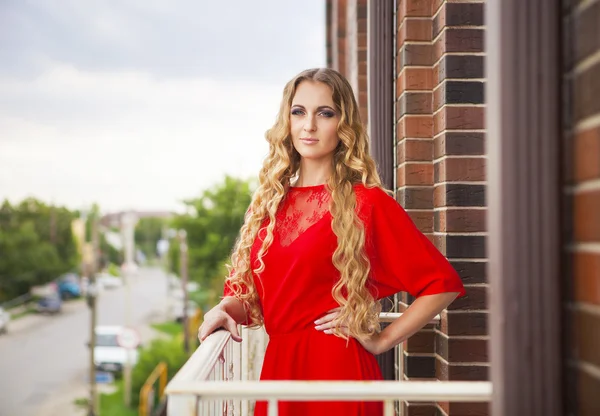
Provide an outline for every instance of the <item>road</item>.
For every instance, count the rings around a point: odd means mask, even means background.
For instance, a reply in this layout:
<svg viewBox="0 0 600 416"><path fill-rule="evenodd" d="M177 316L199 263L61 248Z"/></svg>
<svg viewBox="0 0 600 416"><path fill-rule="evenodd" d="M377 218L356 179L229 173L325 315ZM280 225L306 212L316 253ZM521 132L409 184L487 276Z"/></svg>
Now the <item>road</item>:
<svg viewBox="0 0 600 416"><path fill-rule="evenodd" d="M0 336L0 416L46 416L39 413L40 407L67 386L85 386L88 380L89 350L85 345L89 338L89 325L90 313L84 301L78 300L63 304L64 312L57 316L27 316L12 322L8 334ZM148 339L147 322L152 321L159 321L165 316L167 305L167 284L165 274L158 269L140 269L137 276L132 277L130 296L131 300L130 317L131 326L141 332L142 339ZM125 325L126 313L125 301L127 296L125 288L101 291L98 303L98 325Z"/></svg>

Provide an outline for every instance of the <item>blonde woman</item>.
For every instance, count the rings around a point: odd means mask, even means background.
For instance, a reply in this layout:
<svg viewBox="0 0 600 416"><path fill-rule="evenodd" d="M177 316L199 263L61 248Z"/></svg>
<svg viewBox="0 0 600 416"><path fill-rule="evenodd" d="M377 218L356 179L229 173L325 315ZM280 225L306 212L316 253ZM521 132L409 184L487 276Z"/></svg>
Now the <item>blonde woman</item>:
<svg viewBox="0 0 600 416"><path fill-rule="evenodd" d="M205 315L199 334L200 341L220 326L230 331L234 340L241 341L236 324L264 326L270 338L261 374L262 380L378 380L382 377L375 357L409 338L465 291L460 278L445 258L415 226L400 205L384 191L369 151L369 143L350 84L336 71L329 69L311 69L300 73L286 85L276 123L266 134L270 149L259 175L259 183L232 255L231 268L222 301ZM279 406L279 415L372 416L382 414L382 404L370 402L282 402ZM404 290L417 298L401 317L381 331L378 323L379 299ZM255 415L266 415L265 403L257 403Z"/></svg>

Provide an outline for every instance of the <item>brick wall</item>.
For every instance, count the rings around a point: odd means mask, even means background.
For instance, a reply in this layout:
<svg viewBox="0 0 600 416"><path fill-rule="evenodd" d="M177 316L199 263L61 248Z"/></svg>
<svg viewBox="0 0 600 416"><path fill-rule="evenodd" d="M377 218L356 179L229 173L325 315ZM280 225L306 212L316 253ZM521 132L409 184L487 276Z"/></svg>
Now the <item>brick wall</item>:
<svg viewBox="0 0 600 416"><path fill-rule="evenodd" d="M484 106L483 1L466 2L413 0L399 0L397 4L397 115L396 134L398 199L418 226L449 259L460 274L467 288L468 296L455 302L442 316L441 326L425 329L405 343L404 379L437 378L441 380L488 380L487 332L485 228L486 217L485 198L485 160ZM438 403L434 404L406 404L405 415L480 415L489 413L487 404ZM405 294L399 299L401 311L413 300Z"/></svg>
<svg viewBox="0 0 600 416"><path fill-rule="evenodd" d="M397 198L417 225L450 260L461 276L467 288L468 296L454 303L449 310L444 312L439 327L428 326L407 342L402 356L398 360L401 379L487 380L489 369L487 350L488 337L486 292L487 288L485 247L486 231L484 102L483 1L397 0L395 70L396 78L395 131L394 144ZM366 122L368 96L367 85L367 2L362 0L329 0L328 30L331 35L328 63L346 76L355 87L362 113ZM488 415L488 404L409 403L404 405L404 415ZM412 302L411 298L404 293L398 300L400 312Z"/></svg>
<svg viewBox="0 0 600 416"><path fill-rule="evenodd" d="M564 15L565 31L564 67L565 115L564 153L565 157L564 186L565 209L564 216L566 266L564 274L567 288L565 301L566 327L566 372L567 414L586 416L600 415L600 188L600 0L584 1L565 1Z"/></svg>
<svg viewBox="0 0 600 416"><path fill-rule="evenodd" d="M331 46L327 50L327 61L330 67L346 75L346 49L347 45L346 38L346 23L347 17L346 4L347 0L327 0L326 5L327 17L331 20L328 20L327 29L328 33L327 35L331 40Z"/></svg>
<svg viewBox="0 0 600 416"><path fill-rule="evenodd" d="M367 0L327 0L326 4L327 12L327 41L329 46L327 50L327 62L329 67L337 70L345 76L353 87L355 93L363 123L368 124L367 60Z"/></svg>

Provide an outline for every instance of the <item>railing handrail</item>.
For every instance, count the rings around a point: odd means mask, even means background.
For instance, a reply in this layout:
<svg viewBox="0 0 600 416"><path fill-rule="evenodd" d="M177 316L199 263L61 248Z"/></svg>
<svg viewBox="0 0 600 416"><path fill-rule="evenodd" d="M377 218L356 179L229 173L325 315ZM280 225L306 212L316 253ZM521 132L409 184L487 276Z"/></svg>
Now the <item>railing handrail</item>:
<svg viewBox="0 0 600 416"><path fill-rule="evenodd" d="M210 335L203 341L201 345L192 355L180 370L178 371L173 380L205 380L221 355L231 336L229 332L224 330L219 330ZM385 323L389 323L402 316L402 313L382 312L380 315L380 322ZM432 324L438 324L440 320L440 315L436 315L430 322Z"/></svg>
<svg viewBox="0 0 600 416"><path fill-rule="evenodd" d="M219 330L207 337L168 384L164 392L169 396L168 411L173 414L206 415L220 414L224 412L238 416L247 415L254 401L269 401L269 415L276 415L279 401L382 401L386 415L394 415L394 403L400 401L427 402L490 402L492 397L492 383L485 381L296 381L289 380L265 381L249 380L241 366L249 364L242 358L245 351L246 359L254 354L240 346L232 345L231 334L225 330ZM400 317L403 313L380 313L380 322L389 323ZM437 315L431 320L430 324L439 324L441 316Z"/></svg>
<svg viewBox="0 0 600 416"><path fill-rule="evenodd" d="M433 401L472 402L486 402L492 399L492 382L478 381L361 381L203 381L173 380L169 385L166 392L170 395L199 395L204 399L235 399L268 400L274 399L294 401L299 400L322 401L330 400L343 401L383 401L388 399L427 402Z"/></svg>
<svg viewBox="0 0 600 416"><path fill-rule="evenodd" d="M386 312L381 312L379 315L379 319L380 323L390 323L399 318L404 313ZM432 319L429 324L439 324L441 319L440 315L439 314L432 318Z"/></svg>
<svg viewBox="0 0 600 416"><path fill-rule="evenodd" d="M12 309L16 308L22 305L31 301L32 301L33 297L30 293L27 293L22 295L4 302L0 303L0 307L1 307L8 311Z"/></svg>
<svg viewBox="0 0 600 416"><path fill-rule="evenodd" d="M212 369L216 364L232 335L227 330L220 330L209 335L195 351L182 367L171 380L170 384L179 380L203 380L207 379ZM166 393L168 394L169 389L167 386Z"/></svg>

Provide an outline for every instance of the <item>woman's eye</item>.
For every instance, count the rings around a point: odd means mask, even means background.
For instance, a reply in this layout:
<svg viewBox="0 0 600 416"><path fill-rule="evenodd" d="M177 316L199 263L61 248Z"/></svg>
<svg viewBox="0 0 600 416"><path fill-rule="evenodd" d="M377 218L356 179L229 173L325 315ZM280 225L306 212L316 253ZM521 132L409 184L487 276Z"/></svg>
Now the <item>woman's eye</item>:
<svg viewBox="0 0 600 416"><path fill-rule="evenodd" d="M323 116L329 118L334 117L335 114L333 112L329 111L325 111L321 113Z"/></svg>
<svg viewBox="0 0 600 416"><path fill-rule="evenodd" d="M303 113L303 111L299 109L293 109L291 112L292 115L302 115Z"/></svg>

